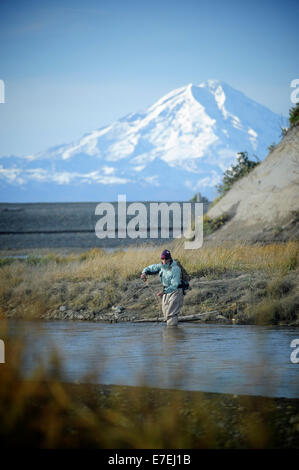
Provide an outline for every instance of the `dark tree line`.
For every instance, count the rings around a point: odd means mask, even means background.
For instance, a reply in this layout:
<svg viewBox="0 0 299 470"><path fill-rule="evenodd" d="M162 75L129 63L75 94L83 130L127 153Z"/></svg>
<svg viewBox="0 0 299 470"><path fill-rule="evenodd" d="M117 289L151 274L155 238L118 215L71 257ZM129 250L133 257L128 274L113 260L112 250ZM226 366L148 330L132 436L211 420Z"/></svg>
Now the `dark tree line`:
<svg viewBox="0 0 299 470"><path fill-rule="evenodd" d="M222 180L220 184L216 186L217 191L221 197L229 190L236 181L250 173L256 166L260 164L260 161L253 161L249 159L247 152L238 152L237 163L230 168L224 172Z"/></svg>

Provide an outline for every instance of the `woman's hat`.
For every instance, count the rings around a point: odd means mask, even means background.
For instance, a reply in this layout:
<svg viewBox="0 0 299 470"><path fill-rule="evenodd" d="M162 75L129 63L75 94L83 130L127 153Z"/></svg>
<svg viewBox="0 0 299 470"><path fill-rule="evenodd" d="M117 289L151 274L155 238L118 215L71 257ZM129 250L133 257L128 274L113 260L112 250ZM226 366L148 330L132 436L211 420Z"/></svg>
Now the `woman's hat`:
<svg viewBox="0 0 299 470"><path fill-rule="evenodd" d="M161 255L161 259L171 259L171 255L170 251L165 249L165 250L162 251Z"/></svg>

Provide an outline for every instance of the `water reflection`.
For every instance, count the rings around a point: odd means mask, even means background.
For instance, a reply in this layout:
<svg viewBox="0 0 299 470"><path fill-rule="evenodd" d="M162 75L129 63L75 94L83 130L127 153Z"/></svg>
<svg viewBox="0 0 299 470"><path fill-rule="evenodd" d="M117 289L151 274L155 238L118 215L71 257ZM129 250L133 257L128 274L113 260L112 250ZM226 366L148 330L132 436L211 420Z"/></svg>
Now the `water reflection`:
<svg viewBox="0 0 299 470"><path fill-rule="evenodd" d="M96 324L92 322L25 322L19 321L9 321L9 331L12 336L21 335L26 339L26 351L23 371L28 374L36 368L39 362L50 365L49 357L53 346L63 361L63 370L65 381L83 381L87 374L94 374L92 382L110 384L138 385L141 381L148 386L229 393L289 397L299 397L299 382L298 365L290 362L290 345L292 340L298 337L298 331L294 328L284 328L229 325L180 324L176 327L170 327L163 324Z"/></svg>
<svg viewBox="0 0 299 470"><path fill-rule="evenodd" d="M186 338L186 333L185 333L183 328L178 326L165 326L162 333L163 340L166 345L176 345L176 343L180 341L184 341Z"/></svg>
<svg viewBox="0 0 299 470"><path fill-rule="evenodd" d="M184 353L186 343L188 336L186 332L182 326L168 326L164 325L162 332L162 357L163 363L160 367L160 377L163 369L163 375L160 379L160 386L171 388L184 388L184 384L190 381L190 375L192 367L189 356Z"/></svg>

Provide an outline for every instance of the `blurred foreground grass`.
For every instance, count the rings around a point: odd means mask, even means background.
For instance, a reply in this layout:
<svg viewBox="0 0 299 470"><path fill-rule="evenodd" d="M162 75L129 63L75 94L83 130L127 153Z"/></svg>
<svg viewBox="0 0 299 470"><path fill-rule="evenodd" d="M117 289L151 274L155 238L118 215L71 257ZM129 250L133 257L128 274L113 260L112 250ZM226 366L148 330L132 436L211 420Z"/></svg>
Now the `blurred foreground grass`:
<svg viewBox="0 0 299 470"><path fill-rule="evenodd" d="M54 353L49 359L53 367L50 381L41 367L37 367L32 376L24 380L22 374L22 362L25 351L21 340L7 338L3 329L0 336L5 340L6 364L0 364L0 439L2 447L49 448L98 448L121 449L126 448L143 449L238 448L242 449L261 448L299 448L299 399L289 399L228 395L213 393L192 392L136 387L98 385L83 383L64 383L61 375L60 360Z"/></svg>

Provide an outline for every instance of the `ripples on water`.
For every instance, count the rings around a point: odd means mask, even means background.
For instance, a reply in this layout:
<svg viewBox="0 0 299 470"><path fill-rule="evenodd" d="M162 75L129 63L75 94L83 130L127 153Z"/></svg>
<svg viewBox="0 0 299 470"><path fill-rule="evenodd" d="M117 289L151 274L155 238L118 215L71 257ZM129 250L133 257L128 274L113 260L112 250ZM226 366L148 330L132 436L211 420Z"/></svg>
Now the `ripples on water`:
<svg viewBox="0 0 299 470"><path fill-rule="evenodd" d="M142 384L157 387L227 393L287 397L291 398L299 397L299 364L294 364L290 361L291 341L299 336L298 330L291 327L278 328L261 326L181 324L176 328L169 328L162 324L137 324L131 323L109 324L101 324L90 322L67 322L61 321L37 322L9 321L9 335L21 334L26 340L26 351L23 369L26 376L42 361L50 377L51 371L49 358L54 347L62 360L63 380L111 384L138 385Z"/></svg>

